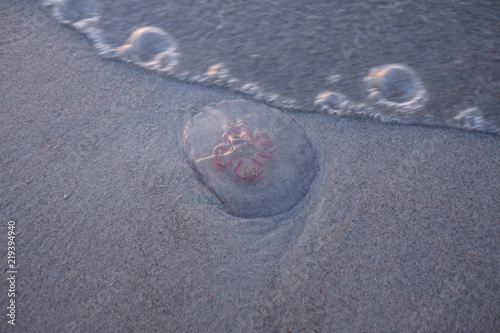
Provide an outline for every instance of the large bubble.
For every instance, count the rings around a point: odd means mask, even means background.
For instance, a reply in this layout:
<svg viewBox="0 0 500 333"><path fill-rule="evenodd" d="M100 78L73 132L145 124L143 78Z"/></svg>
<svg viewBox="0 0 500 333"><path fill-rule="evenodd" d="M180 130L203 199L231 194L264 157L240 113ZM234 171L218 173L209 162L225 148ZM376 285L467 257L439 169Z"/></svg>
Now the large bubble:
<svg viewBox="0 0 500 333"><path fill-rule="evenodd" d="M167 33L156 27L150 26L146 26L135 30L127 40L125 44L115 50L120 58L127 61L132 61L142 67L152 70L167 72L171 70L177 63L176 43L172 37Z"/></svg>
<svg viewBox="0 0 500 333"><path fill-rule="evenodd" d="M280 111L255 102L243 100L230 100L213 106L205 107L187 123L184 134L184 150L192 166L201 174L203 181L216 195L224 205L225 210L231 214L243 217L259 217L275 215L287 211L296 205L306 194L315 176L317 169L317 162L313 148L302 128L294 119Z"/></svg>
<svg viewBox="0 0 500 333"><path fill-rule="evenodd" d="M372 68L365 80L369 94L368 99L374 101L376 104L394 109L397 112L411 113L423 107L426 100L426 92L422 83L416 72L409 67L402 64L391 64L378 67Z"/></svg>
<svg viewBox="0 0 500 333"><path fill-rule="evenodd" d="M53 15L62 23L74 26L74 28L82 30L96 23L99 17L99 10L101 5L99 0L45 0L43 4L53 6Z"/></svg>

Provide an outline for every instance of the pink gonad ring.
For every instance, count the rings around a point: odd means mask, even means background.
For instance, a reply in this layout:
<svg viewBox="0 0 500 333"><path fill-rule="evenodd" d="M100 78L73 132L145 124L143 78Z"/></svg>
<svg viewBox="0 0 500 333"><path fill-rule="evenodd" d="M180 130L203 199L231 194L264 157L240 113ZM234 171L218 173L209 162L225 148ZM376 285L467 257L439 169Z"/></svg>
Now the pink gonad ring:
<svg viewBox="0 0 500 333"><path fill-rule="evenodd" d="M249 125L244 122L239 122L228 129L222 136L224 142L215 147L214 152L215 162L218 167L226 169L231 168L234 175L239 178L244 180L251 181L256 180L263 172L266 161L272 157L273 153L273 145L270 139L263 135L254 133Z"/></svg>

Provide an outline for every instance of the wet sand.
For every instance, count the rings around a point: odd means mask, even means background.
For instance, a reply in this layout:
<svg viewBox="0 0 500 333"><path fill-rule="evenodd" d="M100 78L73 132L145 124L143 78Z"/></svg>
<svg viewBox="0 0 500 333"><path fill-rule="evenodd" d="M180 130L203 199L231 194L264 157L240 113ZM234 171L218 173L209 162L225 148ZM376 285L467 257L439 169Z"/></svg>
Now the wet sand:
<svg viewBox="0 0 500 333"><path fill-rule="evenodd" d="M86 37L56 22L45 7L34 1L1 1L0 160L0 219L4 235L0 248L3 254L2 279L7 279L7 221L16 220L16 327L7 324L7 283L0 285L0 304L3 309L2 329L22 332L225 331L470 331L494 332L500 330L499 291L500 144L498 136L449 129L381 124L369 120L336 118L310 113L288 113L302 125L317 152L319 171L306 197L292 211L270 218L244 219L226 214L214 194L202 184L187 163L182 149L184 124L203 106L243 96L221 89L183 83L142 70L130 64L102 59Z"/></svg>

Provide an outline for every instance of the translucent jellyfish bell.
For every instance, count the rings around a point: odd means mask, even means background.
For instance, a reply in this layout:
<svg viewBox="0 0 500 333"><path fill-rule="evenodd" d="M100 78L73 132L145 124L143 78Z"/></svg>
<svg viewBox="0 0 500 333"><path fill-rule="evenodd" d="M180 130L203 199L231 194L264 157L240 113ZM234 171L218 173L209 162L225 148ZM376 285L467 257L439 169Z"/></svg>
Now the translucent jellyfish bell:
<svg viewBox="0 0 500 333"><path fill-rule="evenodd" d="M192 166L201 174L203 181L220 199L228 213L244 217L258 217L275 215L291 209L305 196L315 176L317 168L316 158L312 146L300 125L289 116L277 110L258 103L242 100L233 100L204 108L187 123L184 134L184 150Z"/></svg>

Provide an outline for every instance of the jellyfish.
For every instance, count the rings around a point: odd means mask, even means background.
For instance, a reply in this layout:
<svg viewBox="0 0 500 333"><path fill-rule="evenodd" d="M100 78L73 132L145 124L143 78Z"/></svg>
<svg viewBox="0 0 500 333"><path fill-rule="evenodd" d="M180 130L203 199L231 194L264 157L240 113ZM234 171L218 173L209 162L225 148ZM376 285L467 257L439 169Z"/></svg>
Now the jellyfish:
<svg viewBox="0 0 500 333"><path fill-rule="evenodd" d="M292 209L307 193L315 177L318 167L314 150L302 127L292 118L279 110L255 102L243 100L230 100L204 108L190 119L185 128L184 135L184 150L190 164L201 176L202 182L211 189L223 204L224 209L232 215L251 218L276 215Z"/></svg>

